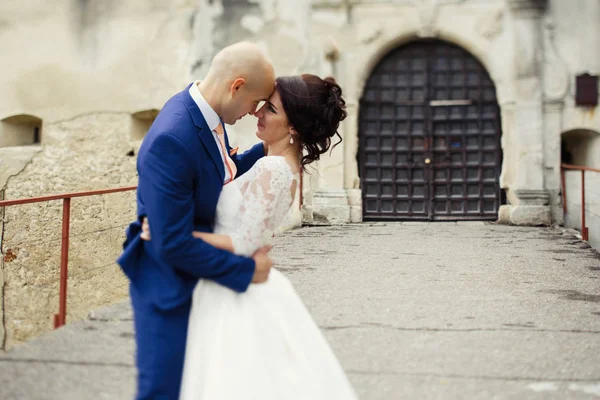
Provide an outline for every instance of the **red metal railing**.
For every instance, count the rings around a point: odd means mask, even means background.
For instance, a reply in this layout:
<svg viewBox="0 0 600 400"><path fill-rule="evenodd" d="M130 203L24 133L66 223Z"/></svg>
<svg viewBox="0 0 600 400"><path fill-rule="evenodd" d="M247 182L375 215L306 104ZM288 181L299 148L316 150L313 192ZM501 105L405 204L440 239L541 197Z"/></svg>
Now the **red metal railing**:
<svg viewBox="0 0 600 400"><path fill-rule="evenodd" d="M54 317L54 327L57 328L66 324L67 300L68 266L69 248L70 218L71 198L84 197L122 192L131 191L135 190L137 186L129 186L129 187L70 193L44 196L12 200L0 200L0 208L4 207L35 203L59 200L63 200L62 232L61 247L60 281L59 296L59 311ZM301 209L303 200L302 196L303 176L301 171L299 185L300 207Z"/></svg>
<svg viewBox="0 0 600 400"><path fill-rule="evenodd" d="M585 171L600 173L600 170L583 166L579 166L567 164L561 164L561 173L562 195L563 209L565 214L567 211L566 182L565 181L565 170L577 170L581 172L581 227L582 239L586 241L589 240L589 236L588 229L586 225L585 196Z"/></svg>
<svg viewBox="0 0 600 400"><path fill-rule="evenodd" d="M68 264L69 248L70 216L71 199L74 198L108 194L135 190L136 186L72 193L45 196L13 200L6 200L0 201L0 208L4 207L57 200L63 200L62 234L61 245L60 285L59 294L59 311L54 317L54 325L55 329L66 324L67 300Z"/></svg>

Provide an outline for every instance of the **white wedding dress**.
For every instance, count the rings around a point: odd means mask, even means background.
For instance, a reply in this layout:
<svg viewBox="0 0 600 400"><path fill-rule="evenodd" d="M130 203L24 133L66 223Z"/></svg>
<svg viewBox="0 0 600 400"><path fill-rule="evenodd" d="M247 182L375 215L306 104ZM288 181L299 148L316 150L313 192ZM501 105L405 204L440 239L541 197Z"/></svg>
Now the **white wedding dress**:
<svg viewBox="0 0 600 400"><path fill-rule="evenodd" d="M237 293L210 280L200 280L194 292L188 331L186 352L180 400L348 400L357 398L336 357L287 278L273 267L267 282L262 284L251 284L245 293ZM292 202L292 190L297 178L283 157L263 157L246 173L223 188L217 207L215 233L230 235L236 254L248 256L267 243L290 209Z"/></svg>

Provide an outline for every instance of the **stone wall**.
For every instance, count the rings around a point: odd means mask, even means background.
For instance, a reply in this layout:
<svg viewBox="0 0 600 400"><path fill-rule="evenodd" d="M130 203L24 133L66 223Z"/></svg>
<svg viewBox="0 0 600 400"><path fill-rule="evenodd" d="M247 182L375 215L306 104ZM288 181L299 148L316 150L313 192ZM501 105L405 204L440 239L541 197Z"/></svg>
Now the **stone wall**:
<svg viewBox="0 0 600 400"><path fill-rule="evenodd" d="M33 139L14 140L15 128L31 135L29 124L41 125L41 144L0 148L0 188L5 190L7 199L136 183L133 153L152 119L167 99L194 79L202 79L214 54L226 44L248 39L259 43L271 57L278 76L305 72L335 76L344 89L349 115L340 128L344 141L304 176L304 223L361 222L362 216L360 180L357 160L359 100L371 70L388 51L418 38L441 39L462 46L484 64L495 84L502 115L503 166L500 184L508 193L509 206L502 213L510 223L562 223L560 196L560 137L563 132L578 130L600 131L600 114L597 110L574 106L574 76L581 73L600 74L600 56L593 50L600 47L600 3L596 0L389 0L385 1L301 0L106 0L58 0L51 2L35 0L26 7L17 2L0 3L0 64L4 69L0 81L0 134L14 132L0 146L31 143ZM8 346L49 328L57 305L60 203L6 209L4 217L2 239L5 318ZM118 194L74 201L71 255L70 318L82 317L91 306L126 295L124 279L113 262L119 251L123 230L134 214L133 194ZM232 144L245 150L255 142L256 120L247 117L228 130ZM284 226L296 226L302 217L296 206ZM532 207L515 212L515 206Z"/></svg>
<svg viewBox="0 0 600 400"><path fill-rule="evenodd" d="M31 197L37 195L137 185L134 157L127 155L137 149L139 142L130 142L128 128L129 114L106 113L86 116L46 126L44 144L22 171L8 179L4 195L10 199ZM6 334L6 348L53 327L53 316L58 310L58 287L60 272L62 201L51 202L9 207L5 209L2 240L4 288L3 305ZM121 249L125 226L135 218L135 198L133 192L72 199L68 299L68 321L83 319L91 309L127 297L127 283L115 261Z"/></svg>
<svg viewBox="0 0 600 400"><path fill-rule="evenodd" d="M6 134L3 146L31 143L31 139L18 141L8 135L25 122L37 121L41 126L41 145L0 148L0 188L9 199L57 193L131 185L136 185L135 156L130 156L140 143L130 141L141 125L129 115L145 115L150 111L161 108L165 101L189 82L190 46L193 37L192 22L196 9L196 1L84 1L59 0L51 2L31 1L26 7L19 3L3 2L0 6L0 43L4 50L0 55L3 72L0 83L3 95L0 99L0 134ZM15 206L4 210L1 269L3 279L2 308L3 334L0 346L6 348L52 327L53 315L58 309L58 282L60 261L61 203L56 201L38 205ZM135 217L135 201L133 193L124 193L72 200L68 304L68 320L80 319L95 307L127 296L126 282L114 261L119 254L125 226Z"/></svg>
<svg viewBox="0 0 600 400"><path fill-rule="evenodd" d="M591 168L600 169L600 133L586 130L577 130L573 131L567 132L562 135L563 156L567 159L562 161L571 164L590 167Z"/></svg>
<svg viewBox="0 0 600 400"><path fill-rule="evenodd" d="M575 77L581 73L600 74L600 56L597 52L589 50L600 48L600 3L594 0L579 0L570 3L557 0L549 0L548 14L545 19L546 47L544 76L546 98L545 129L545 186L552 198L560 200L559 194L560 190L559 174L557 166L560 161L560 138L563 133L578 130L600 131L600 115L597 111L597 107L589 107L575 106ZM561 206L555 204L553 218L554 222L563 223ZM592 158L584 161L584 166L594 162ZM590 148L590 154L598 151Z"/></svg>
<svg viewBox="0 0 600 400"><path fill-rule="evenodd" d="M201 0L194 19L194 39L191 45L192 59L192 77L199 80L207 71L211 60L218 50L227 45L244 40L250 40L259 44L269 56L272 62L277 76L297 74L304 72L316 72L320 64L319 43L310 42L310 2L306 0L289 1L285 0L229 0L215 1ZM235 126L226 127L231 142L242 151L247 149L256 143L256 118L248 117L237 122ZM299 195L284 226L296 226L302 222L298 205ZM310 175L305 175L304 198L311 195ZM312 170L312 175L318 175L318 171Z"/></svg>
<svg viewBox="0 0 600 400"><path fill-rule="evenodd" d="M572 2L557 0L442 0L438 1L414 0L391 0L377 2L363 1L350 3L338 1L321 1L313 3L311 18L311 42L328 34L336 40L340 55L335 67L338 76L343 83L349 102L350 115L344 126L345 140L342 167L335 155L323 163L332 163L319 178L310 179L314 194L322 188L336 190L341 180L347 192L350 208L361 209L353 204L358 196L357 125L360 97L369 74L380 59L391 50L416 39L440 39L460 45L482 62L495 83L502 114L502 129L503 164L500 185L506 190L509 204L500 212L506 222L521 224L538 224L561 223L563 219L560 195L560 174L561 132L577 129L599 130L600 114L593 108L574 106L575 75L586 72L600 74L600 57L593 50L600 45L600 3L594 0L579 0Z"/></svg>
<svg viewBox="0 0 600 400"><path fill-rule="evenodd" d="M0 6L0 42L5 50L0 56L4 74L0 79L0 87L4 94L0 100L0 135L8 139L0 147L0 188L8 199L132 185L136 184L135 155L145 131L166 100L194 79L201 79L215 53L227 44L246 39L256 40L271 54L278 74L285 75L302 71L308 52L308 1L297 2L291 7L282 7L272 2L235 1L159 1L133 0L104 2L59 0L50 6L45 2L35 2L25 8L18 4L4 3ZM61 202L9 207L2 217L0 293L0 348L6 348L52 328L53 316L57 311L60 258ZM91 309L127 296L127 282L114 262L121 249L125 227L135 216L134 193L120 193L72 200L68 301L68 321L83 318ZM24 119L41 124L41 145L14 146L32 141L28 138L13 141L14 123ZM249 120L228 129L232 143L246 150L255 142L256 121ZM297 200L282 229L296 226L301 222Z"/></svg>
<svg viewBox="0 0 600 400"><path fill-rule="evenodd" d="M191 21L195 12L195 1L169 1L123 0L91 1L57 0L50 2L38 0L26 3L4 2L0 5L0 43L4 51L0 55L3 74L0 80L0 121L13 115L28 114L41 119L47 124L87 113L111 111L132 113L136 111L162 107L165 100L186 84L189 78L190 43L192 39Z"/></svg>
<svg viewBox="0 0 600 400"><path fill-rule="evenodd" d="M588 241L591 246L600 251L600 173L587 172L585 175L586 223L589 238ZM565 227L581 230L582 213L581 206L581 172L577 171L566 171L565 176L567 212L565 214Z"/></svg>

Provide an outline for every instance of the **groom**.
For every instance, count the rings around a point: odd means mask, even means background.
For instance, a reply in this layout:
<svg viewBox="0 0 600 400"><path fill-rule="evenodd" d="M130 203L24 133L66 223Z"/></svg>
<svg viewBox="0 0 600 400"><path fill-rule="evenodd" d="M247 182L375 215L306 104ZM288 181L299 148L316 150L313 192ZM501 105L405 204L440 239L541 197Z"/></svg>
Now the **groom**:
<svg viewBox="0 0 600 400"><path fill-rule="evenodd" d="M192 293L199 278L211 279L238 292L244 292L251 282L258 283L266 281L272 264L267 248L261 249L250 258L242 257L215 248L191 235L194 230L208 232L212 230L218 198L223 185L244 173L266 152L262 143L239 156L230 149L222 123L233 124L247 114L253 114L259 102L267 99L274 87L274 70L264 55L254 44L243 42L225 48L215 56L206 78L201 82L194 82L166 103L150 129L140 149L137 162L139 181L137 192L137 220L129 226L123 252L118 262L130 280L130 294L133 307L137 349L136 360L138 371L137 399L177 399L179 395ZM152 241L140 240L141 222L146 217L150 222Z"/></svg>

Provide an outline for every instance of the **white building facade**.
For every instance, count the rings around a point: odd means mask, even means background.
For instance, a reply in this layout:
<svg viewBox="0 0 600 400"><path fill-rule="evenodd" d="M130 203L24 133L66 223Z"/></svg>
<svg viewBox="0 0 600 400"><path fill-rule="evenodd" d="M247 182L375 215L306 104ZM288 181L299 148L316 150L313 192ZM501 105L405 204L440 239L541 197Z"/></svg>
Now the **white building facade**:
<svg viewBox="0 0 600 400"><path fill-rule="evenodd" d="M272 59L277 75L308 73L335 76L343 88L349 115L340 128L344 141L303 176L302 205L291 215L289 224L339 224L372 220L486 220L525 225L548 225L565 221L561 199L561 155L573 163L600 168L600 113L596 112L600 66L600 4L599 0L180 0L166 2L154 0L40 0L27 3L5 2L0 6L1 75L0 83L0 195L10 199L54 193L136 185L135 155L146 131L166 100L195 79L202 79L215 52L231 43L249 39L262 45ZM4 347L50 327L55 305L60 243L60 208L59 204L2 210L2 307L5 323L0 329ZM86 200L78 211L75 204L72 230L77 238L71 246L72 318L82 318L89 309L127 295L126 284L115 264L125 226L135 215L133 193L107 200ZM255 142L255 121L249 116L228 130L233 143L243 149Z"/></svg>

